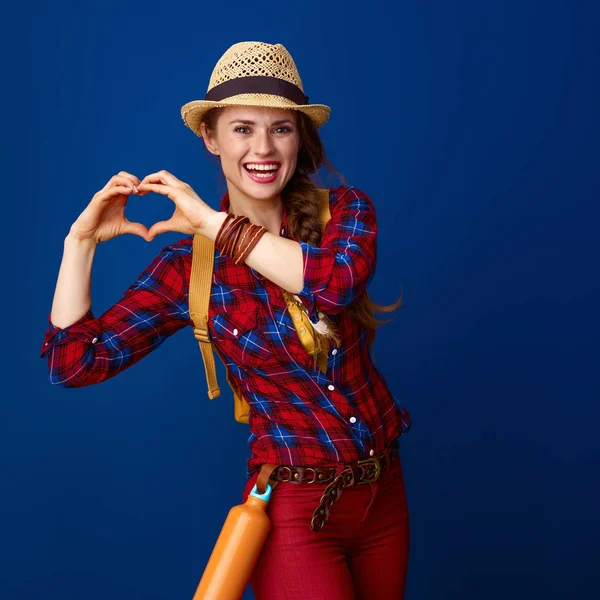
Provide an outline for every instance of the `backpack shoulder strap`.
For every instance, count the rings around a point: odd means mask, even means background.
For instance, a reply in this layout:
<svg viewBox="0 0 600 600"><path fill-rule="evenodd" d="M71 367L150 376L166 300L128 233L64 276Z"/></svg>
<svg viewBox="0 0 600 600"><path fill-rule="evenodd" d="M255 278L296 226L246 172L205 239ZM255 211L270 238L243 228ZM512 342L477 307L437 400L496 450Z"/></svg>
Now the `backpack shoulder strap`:
<svg viewBox="0 0 600 600"><path fill-rule="evenodd" d="M215 361L208 328L208 313L214 263L214 241L204 236L195 233L193 243L193 253L189 289L189 304L190 316L194 323L194 336L198 341L205 368L208 388L208 395L211 400L220 396L220 390L217 383Z"/></svg>
<svg viewBox="0 0 600 600"><path fill-rule="evenodd" d="M331 217L330 211L329 198L329 189L323 189L319 188L318 192L319 191L321 203L319 215L319 220L324 224L328 222Z"/></svg>
<svg viewBox="0 0 600 600"><path fill-rule="evenodd" d="M208 395L211 400L220 396L220 389L217 382L216 369L213 350L217 350L212 346L208 329L208 319L210 295L212 284L214 264L214 242L204 236L194 234L193 251L189 288L189 304L190 316L194 323L194 336L198 341L205 368L208 390ZM217 351L217 354L225 366L227 381L232 389L234 397L234 418L241 423L248 423L250 410L247 402L237 387L225 362Z"/></svg>

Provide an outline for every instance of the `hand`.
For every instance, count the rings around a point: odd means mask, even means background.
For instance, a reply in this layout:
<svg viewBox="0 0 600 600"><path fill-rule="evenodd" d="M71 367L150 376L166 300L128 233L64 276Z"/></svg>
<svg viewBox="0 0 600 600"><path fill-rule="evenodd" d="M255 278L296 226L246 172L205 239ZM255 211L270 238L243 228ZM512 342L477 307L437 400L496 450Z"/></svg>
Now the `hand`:
<svg viewBox="0 0 600 600"><path fill-rule="evenodd" d="M139 190L145 192L153 192L168 196L175 204L175 210L170 219L158 222L151 226L149 233L150 241L160 234L168 231L172 231L187 234L202 234L209 223L218 213L207 205L194 191L188 184L183 182L167 171L162 170L146 176L138 185Z"/></svg>
<svg viewBox="0 0 600 600"><path fill-rule="evenodd" d="M102 189L95 194L91 201L71 227L69 234L81 240L88 240L95 243L104 242L122 234L135 234L150 242L149 231L145 225L135 222L131 222L124 216L124 210L130 194L143 195L137 187L140 182L137 177L129 173L122 171L117 175L113 176Z"/></svg>

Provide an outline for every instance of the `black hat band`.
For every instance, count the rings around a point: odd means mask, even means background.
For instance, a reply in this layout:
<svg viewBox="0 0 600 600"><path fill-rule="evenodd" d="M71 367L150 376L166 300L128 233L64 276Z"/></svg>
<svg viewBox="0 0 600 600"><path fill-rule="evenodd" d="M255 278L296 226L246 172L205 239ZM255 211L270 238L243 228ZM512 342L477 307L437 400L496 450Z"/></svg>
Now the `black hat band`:
<svg viewBox="0 0 600 600"><path fill-rule="evenodd" d="M252 76L248 77L240 77L226 81L214 87L205 94L205 101L220 101L230 97L242 94L270 94L284 97L299 105L309 104L309 98L303 93L301 89L292 83L285 80L267 76Z"/></svg>

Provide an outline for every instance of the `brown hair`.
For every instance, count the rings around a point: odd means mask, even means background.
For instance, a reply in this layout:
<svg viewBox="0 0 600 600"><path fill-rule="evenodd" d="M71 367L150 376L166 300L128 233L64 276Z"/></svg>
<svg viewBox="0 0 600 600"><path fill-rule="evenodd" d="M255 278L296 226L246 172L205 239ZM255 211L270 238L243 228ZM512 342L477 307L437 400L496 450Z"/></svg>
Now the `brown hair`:
<svg viewBox="0 0 600 600"><path fill-rule="evenodd" d="M327 158L324 147L317 130L308 116L300 111L294 111L297 115L297 126L300 134L301 146L298 154L296 170L282 191L282 199L286 208L286 217L289 234L291 238L309 243L316 246L320 245L324 227L319 220L319 195L318 188L311 178L321 167L326 167L331 175L335 174L345 187L348 187L345 179L333 166ZM371 300L366 289L348 306L348 310L358 325L365 328L370 348L375 338L376 328L389 321L382 321L375 318L374 312L391 313L402 305L402 293L393 305L380 305ZM223 108L214 108L206 112L202 119L209 131L214 131Z"/></svg>

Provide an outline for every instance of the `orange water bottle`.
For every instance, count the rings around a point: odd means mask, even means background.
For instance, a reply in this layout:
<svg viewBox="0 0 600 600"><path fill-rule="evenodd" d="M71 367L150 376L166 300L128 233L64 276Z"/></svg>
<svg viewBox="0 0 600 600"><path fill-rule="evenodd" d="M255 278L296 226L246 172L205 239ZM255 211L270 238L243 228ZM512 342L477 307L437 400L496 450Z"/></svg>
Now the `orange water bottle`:
<svg viewBox="0 0 600 600"><path fill-rule="evenodd" d="M260 495L256 483L248 495L246 502L232 507L229 512L192 600L240 600L243 595L271 527L271 522L267 513L267 509L273 486L266 482L265 492Z"/></svg>

